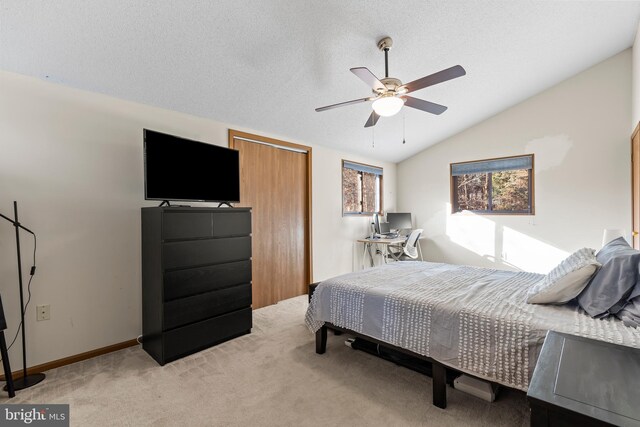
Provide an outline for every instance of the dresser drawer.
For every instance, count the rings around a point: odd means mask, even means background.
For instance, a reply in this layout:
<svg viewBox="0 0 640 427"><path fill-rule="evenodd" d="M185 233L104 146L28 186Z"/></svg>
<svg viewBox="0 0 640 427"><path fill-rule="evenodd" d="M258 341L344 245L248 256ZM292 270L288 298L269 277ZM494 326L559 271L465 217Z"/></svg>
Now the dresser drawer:
<svg viewBox="0 0 640 427"><path fill-rule="evenodd" d="M213 213L213 234L217 237L234 236L251 235L251 212L247 211L241 211L239 212L235 212Z"/></svg>
<svg viewBox="0 0 640 427"><path fill-rule="evenodd" d="M190 296L236 285L251 282L251 260L240 261L210 266L171 271L164 274L164 301L168 301L183 297Z"/></svg>
<svg viewBox="0 0 640 427"><path fill-rule="evenodd" d="M213 237L212 212L165 212L163 216L162 231L162 235L163 239L181 239L202 238Z"/></svg>
<svg viewBox="0 0 640 427"><path fill-rule="evenodd" d="M179 242L171 242L163 244L163 260L165 269L193 267L211 264L218 264L235 261L251 259L251 236L241 237L202 240Z"/></svg>
<svg viewBox="0 0 640 427"><path fill-rule="evenodd" d="M170 331L163 334L163 358L164 362L168 362L203 349L212 345L232 338L241 334L250 332L252 325L252 315L251 308L246 308Z"/></svg>
<svg viewBox="0 0 640 427"><path fill-rule="evenodd" d="M179 299L164 303L164 330L168 330L191 323L199 321L225 313L250 306L252 301L251 288L251 284L244 284L229 288Z"/></svg>

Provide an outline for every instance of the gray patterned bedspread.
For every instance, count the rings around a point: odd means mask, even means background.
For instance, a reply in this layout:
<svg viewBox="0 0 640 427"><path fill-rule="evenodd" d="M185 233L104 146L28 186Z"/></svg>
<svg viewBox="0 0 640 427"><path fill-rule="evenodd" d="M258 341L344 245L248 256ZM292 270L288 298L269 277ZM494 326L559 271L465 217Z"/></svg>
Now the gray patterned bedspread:
<svg viewBox="0 0 640 427"><path fill-rule="evenodd" d="M340 276L321 282L316 289L306 314L306 324L315 333L326 321L431 358L458 370L521 390L526 391L547 330L552 330L640 348L640 329L628 327L613 317L606 319L592 319L576 306L531 305L525 302L527 289L545 276L536 273L518 272L427 262L398 262Z"/></svg>

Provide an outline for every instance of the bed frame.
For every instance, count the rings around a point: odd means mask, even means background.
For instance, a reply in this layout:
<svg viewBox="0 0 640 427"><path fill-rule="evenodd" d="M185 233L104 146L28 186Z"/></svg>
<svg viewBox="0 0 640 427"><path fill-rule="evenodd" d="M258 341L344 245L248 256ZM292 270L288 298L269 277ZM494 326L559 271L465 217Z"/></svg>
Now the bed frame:
<svg viewBox="0 0 640 427"><path fill-rule="evenodd" d="M413 352L384 342L348 329L339 327L327 322L316 332L316 354L323 354L326 352L327 342L327 329L331 329L335 331L344 332L354 336L397 351L428 362L432 363L432 377L433 405L440 408L445 409L447 401L446 396L446 386L447 368L440 363L430 358Z"/></svg>

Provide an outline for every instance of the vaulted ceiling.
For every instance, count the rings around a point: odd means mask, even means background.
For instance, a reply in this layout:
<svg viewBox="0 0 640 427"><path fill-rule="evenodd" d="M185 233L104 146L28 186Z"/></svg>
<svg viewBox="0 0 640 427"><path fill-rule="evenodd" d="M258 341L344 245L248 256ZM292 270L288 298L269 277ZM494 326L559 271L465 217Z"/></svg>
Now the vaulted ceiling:
<svg viewBox="0 0 640 427"><path fill-rule="evenodd" d="M555 84L631 46L640 16L640 1L422 1L180 0L59 0L0 0L0 68L74 87L243 126L293 140L327 146L383 160L398 162ZM370 88L348 71L351 67L366 66L381 78L384 74L383 54L376 47L377 40L389 34L395 42L390 54L390 75L406 82L457 64L463 65L468 75L418 92L413 95L450 107L439 117L405 107L394 117L381 119L375 129L363 127L372 107L366 103L318 113L313 108L370 95ZM406 133L403 144L403 121Z"/></svg>

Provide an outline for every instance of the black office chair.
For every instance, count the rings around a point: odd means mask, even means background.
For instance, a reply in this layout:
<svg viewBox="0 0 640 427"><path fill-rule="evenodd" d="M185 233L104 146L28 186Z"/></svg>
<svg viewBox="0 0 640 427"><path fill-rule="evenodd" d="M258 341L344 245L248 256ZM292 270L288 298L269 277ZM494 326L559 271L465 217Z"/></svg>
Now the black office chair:
<svg viewBox="0 0 640 427"><path fill-rule="evenodd" d="M4 335L4 331L7 327L3 309L1 297L0 298L0 357L2 357L2 360L4 371L7 389L10 398L15 396L14 384L10 366L8 352Z"/></svg>

